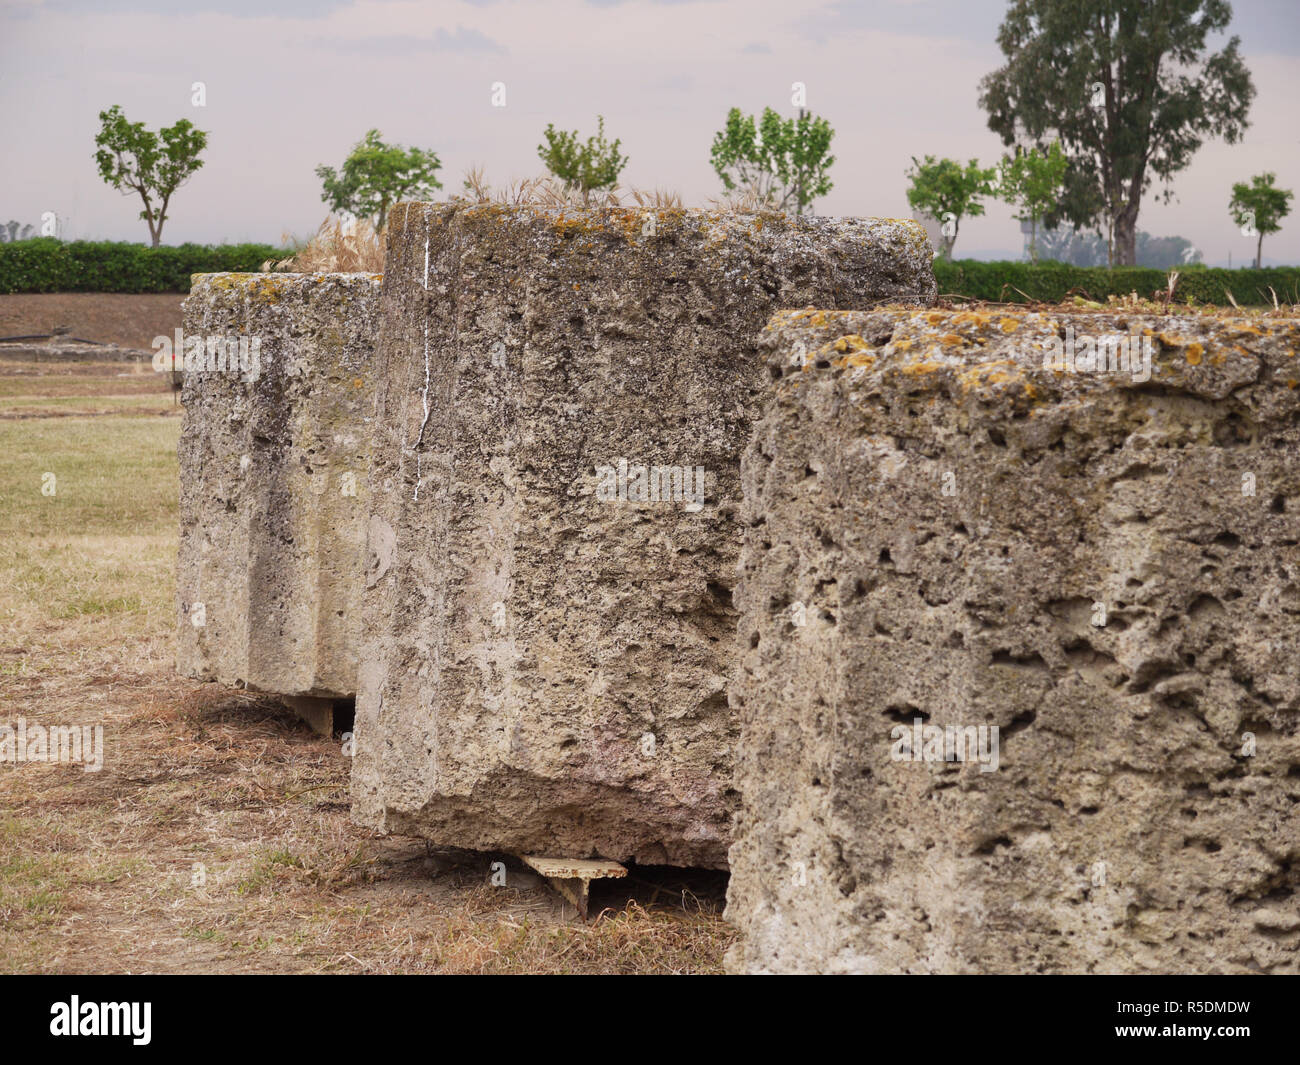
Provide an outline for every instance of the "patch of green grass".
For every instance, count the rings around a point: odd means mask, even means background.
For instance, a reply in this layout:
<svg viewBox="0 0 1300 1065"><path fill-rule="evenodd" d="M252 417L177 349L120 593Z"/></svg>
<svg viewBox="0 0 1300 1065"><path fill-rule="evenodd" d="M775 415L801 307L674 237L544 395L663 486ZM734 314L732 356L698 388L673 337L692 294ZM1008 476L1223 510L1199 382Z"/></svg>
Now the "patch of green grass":
<svg viewBox="0 0 1300 1065"><path fill-rule="evenodd" d="M180 427L180 419L153 417L58 418L0 422L0 541L17 537L175 533L178 516L178 483L176 449Z"/></svg>
<svg viewBox="0 0 1300 1065"><path fill-rule="evenodd" d="M126 613L139 611L142 605L140 596L135 595L106 598L94 596L81 598L64 604L53 612L54 617L63 619L83 615Z"/></svg>
<svg viewBox="0 0 1300 1065"><path fill-rule="evenodd" d="M155 535L144 537L78 537L40 542L28 538L0 539L0 572L7 578L0 586L0 617L15 610L37 613L48 619L65 620L81 618L130 619L133 626L163 631L175 623L174 585L175 541L171 536Z"/></svg>
<svg viewBox="0 0 1300 1065"><path fill-rule="evenodd" d="M177 443L180 419L114 417L110 418L58 418L0 422L0 574L0 616L16 611L37 613L51 620L86 618L131 619L129 623L164 630L174 624L175 539L178 519Z"/></svg>
<svg viewBox="0 0 1300 1065"><path fill-rule="evenodd" d="M256 860L253 869L250 874L236 885L236 892L241 895L259 892L279 878L280 869L301 870L306 868L304 861L284 848L260 855Z"/></svg>
<svg viewBox="0 0 1300 1065"><path fill-rule="evenodd" d="M101 885L112 884L124 879L128 879L145 871L148 867L145 862L135 857L107 858L99 864L91 865L82 870L76 878L77 883L92 885Z"/></svg>
<svg viewBox="0 0 1300 1065"><path fill-rule="evenodd" d="M7 817L0 822L0 927L24 916L39 923L47 923L63 911L66 893L71 883L68 855L45 850L39 851L32 847L32 837L39 834L36 826L16 817Z"/></svg>
<svg viewBox="0 0 1300 1065"><path fill-rule="evenodd" d="M94 856L66 848L66 838L75 838L76 834L64 820L7 816L0 820L0 930L14 930L16 921L45 926L64 913L69 893L77 887L111 884L141 872L146 864L137 857L105 855ZM86 816L97 816L88 810Z"/></svg>
<svg viewBox="0 0 1300 1065"><path fill-rule="evenodd" d="M65 884L61 884L57 887L40 888L27 895L23 900L23 907L31 915L38 918L53 918L58 916L64 908L64 890Z"/></svg>

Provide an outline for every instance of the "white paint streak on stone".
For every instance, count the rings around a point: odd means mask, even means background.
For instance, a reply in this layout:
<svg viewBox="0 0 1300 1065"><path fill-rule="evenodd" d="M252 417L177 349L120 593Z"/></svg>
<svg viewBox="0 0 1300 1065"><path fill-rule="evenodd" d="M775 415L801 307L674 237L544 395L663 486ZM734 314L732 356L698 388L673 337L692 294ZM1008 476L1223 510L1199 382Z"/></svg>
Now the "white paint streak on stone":
<svg viewBox="0 0 1300 1065"><path fill-rule="evenodd" d="M417 482L414 493L414 500L418 501L420 488L422 484L421 457L419 450L430 415L429 399L430 377L430 369L428 335L428 320L427 312L424 316L423 332L424 336L424 387L422 395L423 411L423 419L415 444L417 464ZM426 205L426 234L424 250L423 288L427 294L429 278L429 254L430 236L429 205Z"/></svg>

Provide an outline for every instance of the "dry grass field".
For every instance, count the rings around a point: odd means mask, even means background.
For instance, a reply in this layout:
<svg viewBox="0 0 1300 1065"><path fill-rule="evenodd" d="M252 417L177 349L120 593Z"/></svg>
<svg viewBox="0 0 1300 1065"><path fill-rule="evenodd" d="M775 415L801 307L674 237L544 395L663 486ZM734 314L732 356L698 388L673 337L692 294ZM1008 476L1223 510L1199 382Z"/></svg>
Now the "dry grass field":
<svg viewBox="0 0 1300 1065"><path fill-rule="evenodd" d="M76 764L0 763L0 972L689 973L718 971L731 934L721 918L725 876L633 867L627 880L592 884L592 921L585 921L508 856L435 851L419 840L378 836L349 822L346 760L339 741L316 736L272 700L179 678L172 667L180 409L166 383L148 369L98 365L0 364L0 724L103 725L103 768L93 773ZM490 862L507 862L507 887L489 884Z"/></svg>

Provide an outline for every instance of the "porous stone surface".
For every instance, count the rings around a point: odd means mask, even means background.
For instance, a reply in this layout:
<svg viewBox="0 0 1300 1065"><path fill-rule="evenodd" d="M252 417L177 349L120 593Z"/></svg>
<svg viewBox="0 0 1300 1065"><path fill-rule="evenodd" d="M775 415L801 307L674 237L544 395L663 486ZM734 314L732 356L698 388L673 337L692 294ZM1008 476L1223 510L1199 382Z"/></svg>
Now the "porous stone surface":
<svg viewBox="0 0 1300 1065"><path fill-rule="evenodd" d="M727 963L736 972L1294 972L1300 943L1300 628L1300 326L1289 320L932 311L912 314L801 312L775 315L761 341L775 380L773 401L743 459L745 537L736 596L742 654L730 693L743 727L736 772L742 801L733 848L727 914L743 936ZM1151 373L1044 370L1044 346L1070 329L1078 339L1138 336L1152 345ZM999 728L998 758L947 760L916 725Z"/></svg>
<svg viewBox="0 0 1300 1065"><path fill-rule="evenodd" d="M735 630L731 591L739 542L739 459L768 379L755 340L773 309L812 302L855 307L889 300L930 304L935 291L925 234L915 223L889 220L802 220L676 210L567 211L412 204L398 207L390 221L377 399L363 652L357 702L354 812L365 823L459 847L569 858L588 857L714 867L726 865L736 727L725 696ZM703 497L641 502L599 497L621 474L620 461L691 472L703 470Z"/></svg>
<svg viewBox="0 0 1300 1065"><path fill-rule="evenodd" d="M180 508L178 669L184 675L287 696L351 697L355 690L365 543L366 483L374 393L373 354L378 332L380 276L365 274L224 274L197 275L184 305L184 337L201 339L205 357L208 339L257 341L255 358L245 358L238 368L196 365L191 344L182 393L184 417L179 449Z"/></svg>

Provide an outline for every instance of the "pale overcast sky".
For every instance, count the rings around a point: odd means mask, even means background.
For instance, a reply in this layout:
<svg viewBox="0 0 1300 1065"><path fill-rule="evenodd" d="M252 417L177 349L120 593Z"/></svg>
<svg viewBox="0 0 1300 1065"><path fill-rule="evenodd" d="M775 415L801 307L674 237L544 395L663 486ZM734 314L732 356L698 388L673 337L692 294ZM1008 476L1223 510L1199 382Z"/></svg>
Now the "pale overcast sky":
<svg viewBox="0 0 1300 1065"><path fill-rule="evenodd" d="M114 104L154 129L185 117L211 133L204 167L176 194L164 242L278 241L281 232L309 233L326 214L314 168L324 161L336 166L368 128L378 127L387 139L438 151L445 196L475 163L496 183L542 172L536 149L547 122L592 133L599 112L630 158L624 183L672 188L696 206L721 189L708 161L710 141L732 105L754 113L768 105L791 115L791 83L806 83L809 107L834 125L834 190L816 205L821 214L908 216L904 173L912 156L928 153L992 163L1003 149L977 104L977 82L1002 59L994 41L1006 0L338 0L0 0L0 219L37 223L45 210L65 217L68 237L148 240L138 203L103 186L92 162L98 112ZM1163 207L1148 193L1138 226L1156 235L1181 235L1193 241L1209 262L1253 256L1254 241L1237 233L1226 214L1230 185L1260 171L1276 171L1280 185L1300 190L1300 130L1295 119L1300 70L1300 0L1234 0L1234 26L1258 91L1245 140L1234 147L1209 141L1174 183L1176 202ZM994 203L986 216L963 223L956 255L1018 254L1022 239L1007 207ZM1265 239L1265 260L1300 263L1300 203L1280 234ZM191 84L206 84L206 107L191 106ZM506 84L506 107L492 107L492 83Z"/></svg>

